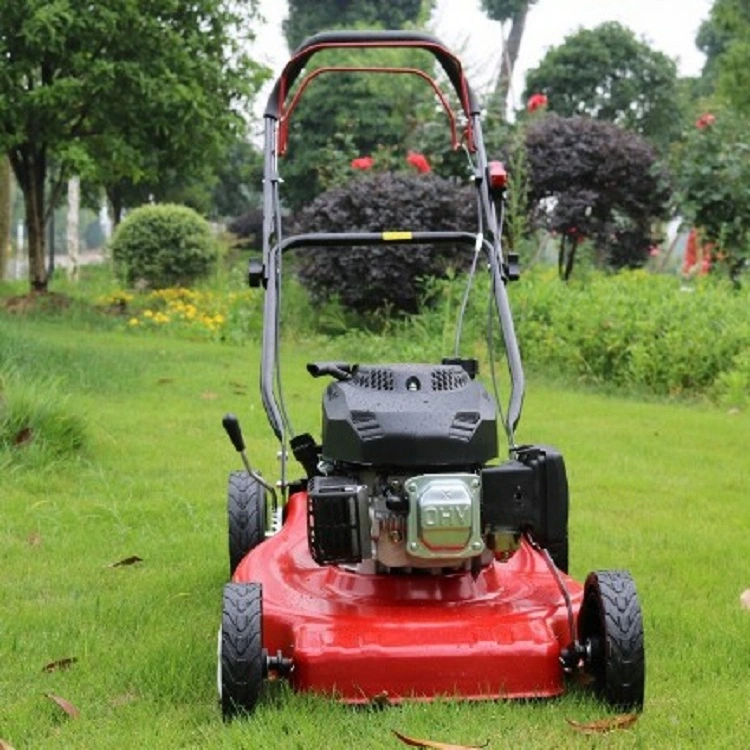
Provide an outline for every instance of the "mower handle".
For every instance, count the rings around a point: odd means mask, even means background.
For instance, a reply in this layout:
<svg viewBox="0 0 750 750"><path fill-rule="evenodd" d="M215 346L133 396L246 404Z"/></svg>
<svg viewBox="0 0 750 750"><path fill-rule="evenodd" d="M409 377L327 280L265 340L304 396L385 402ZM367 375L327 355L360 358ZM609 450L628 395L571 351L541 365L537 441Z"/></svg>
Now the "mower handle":
<svg viewBox="0 0 750 750"><path fill-rule="evenodd" d="M264 116L277 120L283 115L287 94L312 56L325 49L338 48L382 48L405 47L423 49L431 53L440 63L452 84L458 96L467 117L478 114L480 109L463 71L461 63L440 41L430 35L419 32L399 30L389 30L383 31L370 30L366 31L327 31L316 34L308 38L296 49L277 80L269 97Z"/></svg>

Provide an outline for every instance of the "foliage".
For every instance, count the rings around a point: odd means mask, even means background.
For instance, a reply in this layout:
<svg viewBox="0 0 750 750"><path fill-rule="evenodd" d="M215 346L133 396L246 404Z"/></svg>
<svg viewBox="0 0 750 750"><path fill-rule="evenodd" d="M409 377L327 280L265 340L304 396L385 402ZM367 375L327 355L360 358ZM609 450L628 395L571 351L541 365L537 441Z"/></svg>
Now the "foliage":
<svg viewBox="0 0 750 750"><path fill-rule="evenodd" d="M695 39L696 46L705 56L705 61L701 74L702 92L708 95L715 87L718 68L717 62L719 58L729 45L732 39L732 35L729 30L721 27L714 18L711 16L702 22ZM719 4L715 3L714 8Z"/></svg>
<svg viewBox="0 0 750 750"><path fill-rule="evenodd" d="M117 4L79 0L43 4L32 0L0 4L0 149L7 152L26 201L31 281L35 288L46 289L44 258L44 223L69 174L80 174L108 187L117 212L123 204L122 185L157 184L167 173L200 174L216 157L228 137L243 123L236 105L244 104L259 86L265 72L244 53L256 15L256 2L240 4L227 0L200 0L187 4L164 0L137 0ZM57 167L48 201L45 195L45 183L52 161Z"/></svg>
<svg viewBox="0 0 750 750"><path fill-rule="evenodd" d="M419 177L388 173L353 178L345 187L335 188L319 196L298 216L295 232L379 232L393 230L471 230L475 228L476 201L472 188L460 188L432 174ZM444 275L450 266L463 268L471 258L467 250L445 247L381 245L367 248L321 248L305 254L300 260L300 273L303 282L317 301L338 297L346 307L358 311L389 309L404 311L416 311L425 277Z"/></svg>
<svg viewBox="0 0 750 750"><path fill-rule="evenodd" d="M162 204L142 206L132 211L120 225L112 238L111 249L115 264L124 280L131 286L142 283L152 287L162 287L174 285L187 285L210 274L217 255L217 245L208 223L193 210L184 206Z"/></svg>
<svg viewBox="0 0 750 750"><path fill-rule="evenodd" d="M714 63L717 74L717 86L719 95L734 108L745 115L750 115L750 5L744 0L717 0L714 5L708 23L712 33L712 37L716 39Z"/></svg>
<svg viewBox="0 0 750 750"><path fill-rule="evenodd" d="M634 130L664 148L679 132L679 102L675 61L636 38L633 32L616 22L609 22L592 29L582 29L567 37L562 44L549 50L538 66L527 73L525 99L536 93L547 94L551 111L566 117L584 114Z"/></svg>
<svg viewBox="0 0 750 750"><path fill-rule="evenodd" d="M636 266L644 264L651 242L651 221L667 217L670 195L665 169L659 164L654 148L640 137L613 124L585 117L563 118L556 115L549 115L532 122L527 131L526 146L530 175L530 201L534 205L534 223L561 236L561 257L567 253L562 274L567 278L572 270L577 246L585 236L593 240L602 260L613 266Z"/></svg>
<svg viewBox="0 0 750 750"><path fill-rule="evenodd" d="M308 203L322 191L346 180L349 174L348 165L353 158L378 152L381 157L398 151L405 155L408 147L425 150L421 133L438 119L443 126L442 113L436 113L434 96L425 82L412 76L354 73L338 73L321 76L307 90L291 120L288 159L283 166L286 183L282 192L285 201L295 210ZM398 29L426 23L435 0L369 0L362 2L347 0L329 0L314 3L292 0L289 4L289 15L283 26L291 50L296 48L306 37L323 30L338 28L375 28ZM434 58L426 52L406 49L387 49L373 50L354 49L325 51L315 56L312 69L323 65L417 67L431 73L435 66ZM440 147L442 153L447 138L444 134Z"/></svg>
<svg viewBox="0 0 750 750"><path fill-rule="evenodd" d="M547 275L530 275L511 291L523 356L535 369L561 373L598 383L666 395L708 393L722 376L734 369L733 358L750 348L750 324L743 310L748 303L747 294L737 295L722 284L703 283L688 292L682 290L673 277L649 275L642 270L606 277L595 273L575 285L553 285Z"/></svg>
<svg viewBox="0 0 750 750"><path fill-rule="evenodd" d="M481 0L482 9L491 19L503 22L511 19L534 4L537 0Z"/></svg>
<svg viewBox="0 0 750 750"><path fill-rule="evenodd" d="M733 358L729 367L716 378L712 390L712 396L721 404L736 409L744 409L750 405L750 345Z"/></svg>
<svg viewBox="0 0 750 750"><path fill-rule="evenodd" d="M213 193L213 201L214 215L218 217L238 217L259 202L262 184L263 162L262 153L250 143L242 140L236 140L230 145L217 169L217 180Z"/></svg>
<svg viewBox="0 0 750 750"><path fill-rule="evenodd" d="M421 135L431 122L439 122L441 150L450 142L443 112L437 111L434 93L427 84L416 76L356 73L333 73L321 75L307 88L290 120L288 155L280 166L285 182L282 191L283 198L295 210L309 202L324 189L342 182L351 172L349 166L352 158L379 153L381 158L388 153L400 160L406 157L408 148L423 151ZM436 63L430 54L421 50L409 49L353 50L324 51L315 57L315 65L415 67L432 72Z"/></svg>
<svg viewBox="0 0 750 750"><path fill-rule="evenodd" d="M227 227L228 231L237 237L241 242L241 244L257 248L261 246L262 240L263 214L262 209L254 208L239 216L229 223Z"/></svg>
<svg viewBox="0 0 750 750"><path fill-rule="evenodd" d="M731 392L735 406L741 406L737 392L750 374L750 324L746 312L750 297L746 289L736 293L728 284L707 279L685 291L674 277L649 274L642 270L605 274L593 270L566 285L555 283L554 272L539 267L522 274L521 280L508 288L524 365L530 372L551 375L565 382L590 383L631 394L636 393L664 396L714 396L723 402ZM431 294L439 303L423 309L419 315L393 320L382 337L361 329L347 332L344 338L352 344L340 344L352 351L366 347L371 362L394 354L402 361L435 361L452 351L454 320L465 280L461 276L452 281L435 281ZM487 314L488 276L479 275L464 324L464 350L483 357Z"/></svg>
<svg viewBox="0 0 750 750"><path fill-rule="evenodd" d="M707 240L716 243L724 256L731 276L736 279L750 253L750 120L728 110L720 110L713 121L698 120L709 124L701 128L695 127L679 150L677 160L677 175L682 195L684 210L696 226L701 228Z"/></svg>
<svg viewBox="0 0 750 750"><path fill-rule="evenodd" d="M127 317L127 326L130 331L140 333L146 331L162 330L170 333L185 334L191 337L236 341L240 341L259 336L261 332L260 320L262 316L262 296L253 290L222 292L181 287L172 287L156 290L139 296L120 290L99 298L98 304L109 309L116 308Z"/></svg>
<svg viewBox="0 0 750 750"><path fill-rule="evenodd" d="M282 26L290 51L294 50L308 37L319 32L336 28L348 28L356 26L377 27L388 29L400 29L426 21L436 0L335 0L317 0L313 2L306 0L289 0L289 14Z"/></svg>

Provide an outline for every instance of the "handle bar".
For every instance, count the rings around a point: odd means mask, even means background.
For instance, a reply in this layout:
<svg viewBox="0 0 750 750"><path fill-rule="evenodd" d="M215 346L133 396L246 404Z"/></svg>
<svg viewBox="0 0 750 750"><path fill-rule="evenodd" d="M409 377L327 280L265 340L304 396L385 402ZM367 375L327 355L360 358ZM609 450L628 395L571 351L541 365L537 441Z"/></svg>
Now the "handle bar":
<svg viewBox="0 0 750 750"><path fill-rule="evenodd" d="M421 32L388 30L390 31L328 31L319 33L308 38L296 49L277 81L269 97L264 116L278 120L284 112L284 107L288 93L311 57L324 49L339 48L378 48L409 47L421 49L431 52L440 63L455 89L467 117L479 113L479 106L464 74L461 62L437 39Z"/></svg>

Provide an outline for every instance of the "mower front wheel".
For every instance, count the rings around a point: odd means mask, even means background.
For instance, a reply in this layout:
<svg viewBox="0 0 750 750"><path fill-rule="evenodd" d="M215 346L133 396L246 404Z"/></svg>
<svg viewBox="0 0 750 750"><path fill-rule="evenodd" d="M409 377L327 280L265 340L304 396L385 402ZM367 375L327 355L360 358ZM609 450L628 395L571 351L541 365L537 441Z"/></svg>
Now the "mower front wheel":
<svg viewBox="0 0 750 750"><path fill-rule="evenodd" d="M226 722L239 715L252 713L261 695L264 677L266 656L263 649L262 626L262 586L257 583L242 584L230 583L224 586L222 620L219 643L218 664L218 685L223 717Z"/></svg>
<svg viewBox="0 0 750 750"><path fill-rule="evenodd" d="M599 697L618 710L642 710L644 701L645 669L644 635L641 610L633 579L627 571L606 571L591 572L585 580L583 600L578 619L578 636L585 653L584 660L585 669L593 678L593 687Z"/></svg>
<svg viewBox="0 0 750 750"><path fill-rule="evenodd" d="M230 576L234 574L236 568L247 553L264 541L266 525L266 503L265 488L244 471L234 471L229 474L227 497L229 557L230 561Z"/></svg>

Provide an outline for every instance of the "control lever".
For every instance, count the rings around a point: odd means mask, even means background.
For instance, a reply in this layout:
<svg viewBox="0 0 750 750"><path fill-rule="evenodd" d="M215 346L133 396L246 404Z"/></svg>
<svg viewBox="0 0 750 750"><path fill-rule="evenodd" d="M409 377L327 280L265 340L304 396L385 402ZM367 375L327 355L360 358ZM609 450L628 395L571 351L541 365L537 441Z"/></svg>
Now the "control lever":
<svg viewBox="0 0 750 750"><path fill-rule="evenodd" d="M238 418L234 414L228 413L222 418L222 424L235 450L239 453L247 473L270 493L272 497L273 517L276 518L278 509L278 500L276 491L274 487L263 479L261 475L253 470L246 455L245 444Z"/></svg>
<svg viewBox="0 0 750 750"><path fill-rule="evenodd" d="M307 370L312 376L316 378L329 375L340 381L347 380L351 378L357 369L359 365L340 362L314 362L307 364Z"/></svg>

